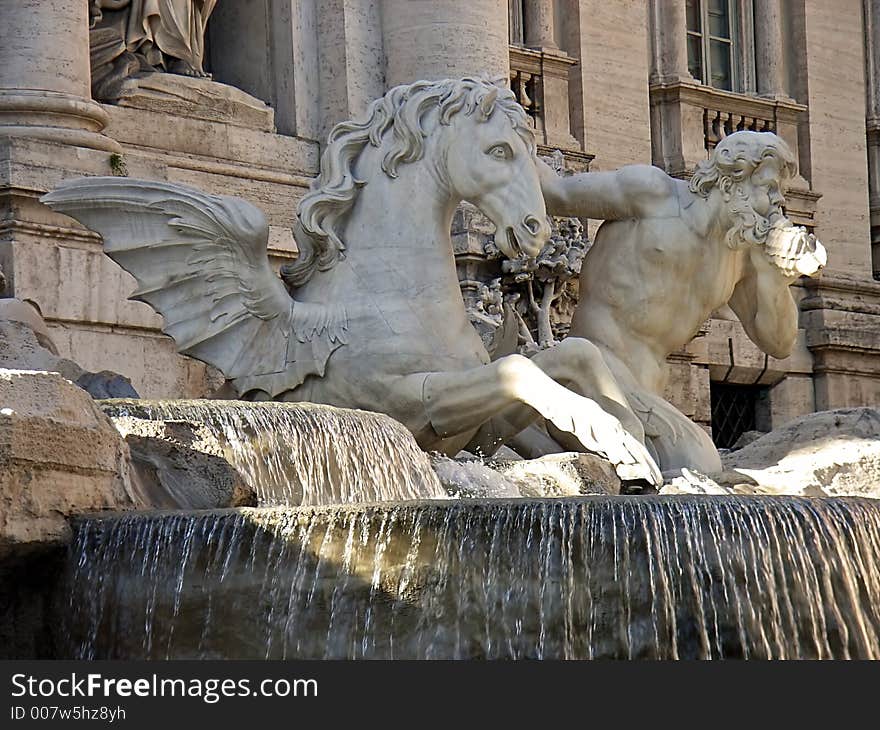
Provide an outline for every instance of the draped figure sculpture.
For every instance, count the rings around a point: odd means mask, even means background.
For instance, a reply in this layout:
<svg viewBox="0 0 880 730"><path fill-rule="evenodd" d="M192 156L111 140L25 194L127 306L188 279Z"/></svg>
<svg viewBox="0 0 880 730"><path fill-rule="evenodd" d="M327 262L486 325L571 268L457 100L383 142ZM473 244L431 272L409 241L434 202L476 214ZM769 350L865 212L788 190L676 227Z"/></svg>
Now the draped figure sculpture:
<svg viewBox="0 0 880 730"><path fill-rule="evenodd" d="M472 203L496 225L496 242L507 256L538 255L551 231L539 182L534 134L512 92L480 78L411 83L393 88L370 106L364 118L339 124L331 131L312 190L300 203L294 229L301 255L282 271L287 287L271 268L267 255L268 225L260 210L238 198L214 196L177 184L116 178L90 178L68 181L41 199L50 207L71 216L104 236L104 251L136 277L139 286L132 297L147 302L165 318L164 331L174 339L180 351L220 368L242 397L316 402L388 413L408 427L423 448L453 454L465 447L489 453L535 423L545 424L556 440L556 450L594 450L612 461L622 479L659 483L662 476L644 446L628 432L640 427L594 344L574 337L529 359L515 354L493 362L467 316L455 266L450 229L455 208L463 199Z"/></svg>
<svg viewBox="0 0 880 730"><path fill-rule="evenodd" d="M783 215L783 187L796 170L795 159L785 142L773 133L740 131L723 138L706 161L699 164L690 182L673 179L654 166L631 165L612 172L585 173L562 178L541 162L542 185L549 213L604 219L582 265L578 303L571 325L571 335L586 338L598 347L642 425L646 443L664 471L687 467L709 474L722 470L718 454L707 433L663 398L668 372L666 357L687 344L714 310L728 303L751 340L768 355L782 359L790 354L797 333L798 309L789 286L801 275L815 276L826 263L825 249L806 229L794 225Z"/></svg>
<svg viewBox="0 0 880 730"><path fill-rule="evenodd" d="M100 100L113 99L122 81L138 72L160 70L189 76L204 77L205 37L207 22L216 5L217 0L90 0L90 43L93 95Z"/></svg>

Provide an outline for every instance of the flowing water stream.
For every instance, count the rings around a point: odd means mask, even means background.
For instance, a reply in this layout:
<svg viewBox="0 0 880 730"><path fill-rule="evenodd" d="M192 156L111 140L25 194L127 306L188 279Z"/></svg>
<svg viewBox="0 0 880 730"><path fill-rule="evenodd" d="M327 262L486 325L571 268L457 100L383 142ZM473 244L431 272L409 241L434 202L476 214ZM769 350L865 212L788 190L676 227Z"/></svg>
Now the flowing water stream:
<svg viewBox="0 0 880 730"><path fill-rule="evenodd" d="M170 427L179 424L206 430L227 461L233 465L255 491L261 506L284 505L308 506L362 502L442 498L448 496L432 469L427 455L419 449L411 435L402 425L384 415L312 404L207 400L184 401L106 400L101 402L102 408L124 432L138 422L163 422Z"/></svg>
<svg viewBox="0 0 880 730"><path fill-rule="evenodd" d="M461 501L127 515L78 521L64 596L65 638L69 655L84 658L880 658L880 503L871 500L683 496Z"/></svg>

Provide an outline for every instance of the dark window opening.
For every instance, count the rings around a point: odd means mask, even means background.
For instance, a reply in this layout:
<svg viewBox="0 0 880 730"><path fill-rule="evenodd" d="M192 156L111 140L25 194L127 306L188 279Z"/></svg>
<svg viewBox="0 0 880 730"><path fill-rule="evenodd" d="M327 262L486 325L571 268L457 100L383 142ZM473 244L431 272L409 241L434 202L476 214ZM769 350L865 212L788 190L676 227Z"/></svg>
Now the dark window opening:
<svg viewBox="0 0 880 730"><path fill-rule="evenodd" d="M695 79L714 88L731 91L736 84L734 61L736 56L735 37L733 30L734 13L729 0L686 0L686 30L688 70Z"/></svg>
<svg viewBox="0 0 880 730"><path fill-rule="evenodd" d="M757 429L759 402L767 391L767 387L712 382L710 385L712 440L718 448L731 448L744 432Z"/></svg>

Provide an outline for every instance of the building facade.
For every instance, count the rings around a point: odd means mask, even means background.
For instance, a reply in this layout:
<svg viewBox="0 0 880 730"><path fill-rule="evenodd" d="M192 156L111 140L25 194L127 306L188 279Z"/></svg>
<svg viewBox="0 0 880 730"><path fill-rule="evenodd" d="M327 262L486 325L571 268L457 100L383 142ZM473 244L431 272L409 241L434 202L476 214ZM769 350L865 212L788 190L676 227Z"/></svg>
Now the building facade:
<svg viewBox="0 0 880 730"><path fill-rule="evenodd" d="M200 397L220 387L223 378L202 364L178 355L149 306L126 300L134 280L102 254L99 238L39 203L39 197L66 177L115 174L185 183L209 192L241 196L262 208L270 220L270 250L277 265L297 255L291 229L298 201L317 172L322 141L335 123L356 115L391 86L415 80L486 73L507 79L534 122L541 155L561 154L567 170L610 170L626 164L651 162L675 177L687 177L723 135L739 129L775 131L795 150L801 170L787 192L788 217L812 229L830 252L824 276L795 285L801 309L799 340L791 356L781 361L759 352L730 313L717 311L692 343L673 357L668 397L686 413L714 431L722 447L747 427L767 430L813 410L880 403L880 59L880 0L432 0L186 0L174 2L189 12L204 10L207 20L203 58L210 80L160 71L136 82L108 86L99 68L101 0L0 0L0 266L6 278L6 295L29 300L42 311L61 354L92 370L113 370L128 376L143 397ZM456 240L464 271L478 259L486 232L465 212L456 219Z"/></svg>

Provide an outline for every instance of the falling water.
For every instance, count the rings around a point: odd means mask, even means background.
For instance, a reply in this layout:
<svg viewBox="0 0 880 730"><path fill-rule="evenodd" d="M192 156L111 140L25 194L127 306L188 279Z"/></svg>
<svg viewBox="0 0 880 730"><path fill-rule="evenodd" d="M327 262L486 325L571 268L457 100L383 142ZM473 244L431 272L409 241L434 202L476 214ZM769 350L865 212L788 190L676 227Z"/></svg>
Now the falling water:
<svg viewBox="0 0 880 730"><path fill-rule="evenodd" d="M322 508L248 509L215 512L117 516L82 520L77 526L66 593L66 635L71 656L86 658L880 658L880 504L873 500L680 496L438 502Z"/></svg>
<svg viewBox="0 0 880 730"><path fill-rule="evenodd" d="M430 466L429 458L419 449L410 433L400 424L384 415L311 404L206 400L180 401L107 400L101 402L104 412L118 421L133 419L194 424L207 429L222 449L222 456L235 467L254 490L261 505L320 505L439 498L447 495Z"/></svg>

